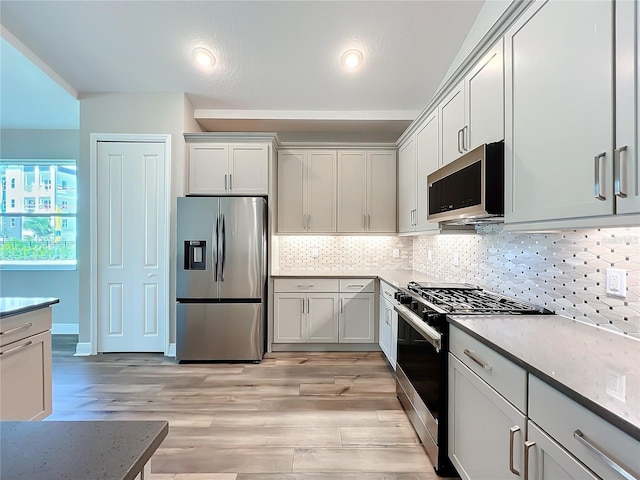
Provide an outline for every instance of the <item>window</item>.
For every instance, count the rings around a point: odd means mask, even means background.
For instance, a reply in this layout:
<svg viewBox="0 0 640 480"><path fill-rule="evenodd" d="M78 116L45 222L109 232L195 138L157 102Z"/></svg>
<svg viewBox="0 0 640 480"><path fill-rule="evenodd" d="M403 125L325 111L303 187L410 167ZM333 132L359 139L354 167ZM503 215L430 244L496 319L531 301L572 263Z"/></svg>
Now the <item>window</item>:
<svg viewBox="0 0 640 480"><path fill-rule="evenodd" d="M12 211L6 212L6 202L0 214L0 269L29 269L52 268L66 269L75 268L76 262L76 162L68 160L0 160L0 178L3 184L15 190L7 194ZM59 186L53 189L53 185Z"/></svg>

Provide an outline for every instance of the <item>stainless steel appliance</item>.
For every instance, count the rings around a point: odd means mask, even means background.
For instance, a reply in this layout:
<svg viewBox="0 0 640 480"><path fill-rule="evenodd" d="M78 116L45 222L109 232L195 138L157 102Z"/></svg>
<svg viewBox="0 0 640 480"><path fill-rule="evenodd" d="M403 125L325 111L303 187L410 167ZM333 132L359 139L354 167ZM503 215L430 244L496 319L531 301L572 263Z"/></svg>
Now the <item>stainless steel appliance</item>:
<svg viewBox="0 0 640 480"><path fill-rule="evenodd" d="M177 308L176 357L178 361L260 361L264 355L266 339L266 264L267 260L266 233L266 200L261 197L184 197L177 200L177 257L176 292Z"/></svg>
<svg viewBox="0 0 640 480"><path fill-rule="evenodd" d="M482 145L427 176L428 196L428 220L451 225L467 225L502 222L504 215L504 141Z"/></svg>
<svg viewBox="0 0 640 480"><path fill-rule="evenodd" d="M398 329L396 379L396 388L398 397L431 460L438 475L447 476L457 475L448 457L447 446L447 405L448 377L447 373L448 329L447 314L525 314L552 313L547 310L466 284L435 284L410 282L406 288L401 288L396 295L399 304L394 307L398 314Z"/></svg>

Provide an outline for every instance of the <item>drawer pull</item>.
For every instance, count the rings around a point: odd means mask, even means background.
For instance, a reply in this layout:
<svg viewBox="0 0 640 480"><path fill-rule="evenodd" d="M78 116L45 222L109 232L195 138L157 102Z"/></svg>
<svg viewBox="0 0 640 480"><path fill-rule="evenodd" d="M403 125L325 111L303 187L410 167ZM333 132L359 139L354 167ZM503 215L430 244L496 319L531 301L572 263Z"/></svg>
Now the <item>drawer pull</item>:
<svg viewBox="0 0 640 480"><path fill-rule="evenodd" d="M476 356L473 351L468 350L470 349L466 349L465 348L464 353L466 355L477 364L484 369L488 370L492 370L492 366L489 364L483 361Z"/></svg>
<svg viewBox="0 0 640 480"><path fill-rule="evenodd" d="M363 288L366 286L363 284L349 284L348 283L347 288Z"/></svg>
<svg viewBox="0 0 640 480"><path fill-rule="evenodd" d="M537 443L534 441L526 441L524 445L524 480L528 480L529 478L529 457L530 455L529 453L530 449Z"/></svg>
<svg viewBox="0 0 640 480"><path fill-rule="evenodd" d="M2 352L0 352L0 356L8 354L16 351L22 348L27 347L33 344L32 340L27 342L9 349Z"/></svg>
<svg viewBox="0 0 640 480"><path fill-rule="evenodd" d="M509 470L515 475L520 475L520 472L514 468L514 438L516 432L520 431L520 427L516 425L510 428L509 435ZM526 466L525 471L526 473Z"/></svg>
<svg viewBox="0 0 640 480"><path fill-rule="evenodd" d="M384 291L384 294L389 297L392 298L393 298L393 296L390 292L386 291Z"/></svg>
<svg viewBox="0 0 640 480"><path fill-rule="evenodd" d="M5 335L13 333L20 330L32 327L33 325L32 323L29 323L16 327L10 329L2 332L0 332L0 335Z"/></svg>
<svg viewBox="0 0 640 480"><path fill-rule="evenodd" d="M302 288L313 288L314 286L314 284L298 284L297 287Z"/></svg>
<svg viewBox="0 0 640 480"><path fill-rule="evenodd" d="M580 443L599 456L601 460L612 468L621 475L628 480L638 480L638 478L628 471L622 466L615 461L600 447L586 439L584 435L579 429L573 432L573 437Z"/></svg>

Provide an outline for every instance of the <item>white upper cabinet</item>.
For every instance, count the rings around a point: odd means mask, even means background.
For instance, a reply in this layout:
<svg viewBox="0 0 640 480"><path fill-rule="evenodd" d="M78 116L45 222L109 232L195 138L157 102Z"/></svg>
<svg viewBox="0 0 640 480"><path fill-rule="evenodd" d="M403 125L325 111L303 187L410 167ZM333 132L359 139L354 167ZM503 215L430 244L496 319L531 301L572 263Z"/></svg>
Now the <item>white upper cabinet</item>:
<svg viewBox="0 0 640 480"><path fill-rule="evenodd" d="M638 150L640 143L640 82L638 73L640 53L640 34L637 29L640 28L640 7L637 1L621 1L616 3L616 139L614 155L614 195L616 195L616 214L626 214L640 212L640 181L639 154Z"/></svg>
<svg viewBox="0 0 640 480"><path fill-rule="evenodd" d="M336 232L336 204L337 172L337 156L336 151L326 150L281 150L278 154L278 233L329 233Z"/></svg>
<svg viewBox="0 0 640 480"><path fill-rule="evenodd" d="M363 232L390 233L396 233L396 155L395 150L340 150L338 156L338 232L346 232L359 233Z"/></svg>
<svg viewBox="0 0 640 480"><path fill-rule="evenodd" d="M415 225L416 231L425 231L436 230L440 227L437 222L427 222L428 208L428 193L427 176L437 170L439 166L438 141L438 111L437 109L427 116L423 124L416 133L417 169L416 181L417 197Z"/></svg>
<svg viewBox="0 0 640 480"><path fill-rule="evenodd" d="M447 164L482 144L504 140L504 70L503 43L501 39L469 72L461 82L447 94L438 107L440 119L440 151L441 167Z"/></svg>
<svg viewBox="0 0 640 480"><path fill-rule="evenodd" d="M415 228L416 203L417 199L416 194L416 153L415 138L412 136L409 140L400 147L398 157L399 157L398 174L398 231L401 233L414 232Z"/></svg>
<svg viewBox="0 0 640 480"><path fill-rule="evenodd" d="M199 195L268 195L268 181L269 147L265 144L194 143L193 143L189 147L188 178L188 193Z"/></svg>
<svg viewBox="0 0 640 480"><path fill-rule="evenodd" d="M505 58L506 80L505 109L506 118L505 133L505 222L510 223L609 215L614 213L615 206L613 189L614 101L614 6L611 1L569 2L553 1L537 1L514 23L505 36Z"/></svg>

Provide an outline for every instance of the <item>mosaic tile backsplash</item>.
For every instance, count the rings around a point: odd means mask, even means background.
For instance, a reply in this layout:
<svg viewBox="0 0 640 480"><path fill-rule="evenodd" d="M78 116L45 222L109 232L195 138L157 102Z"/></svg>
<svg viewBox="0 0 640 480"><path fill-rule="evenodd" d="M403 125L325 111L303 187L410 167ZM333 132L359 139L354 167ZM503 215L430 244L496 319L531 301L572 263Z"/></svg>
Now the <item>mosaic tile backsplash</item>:
<svg viewBox="0 0 640 480"><path fill-rule="evenodd" d="M640 338L640 227L632 228L585 230L574 230L558 233L508 233L498 226L478 227L478 234L462 235L427 235L412 237L380 236L275 236L278 243L280 269L319 271L344 270L416 270L447 282L468 282L505 295L518 298L547 308L559 314L617 332ZM620 268L626 270L627 292L626 298L607 296L605 289L605 272L607 268ZM312 258L312 249L318 249L318 258ZM394 248L399 250L399 258L392 257ZM456 256L458 265L453 265Z"/></svg>

